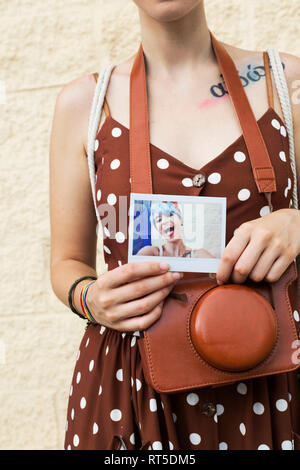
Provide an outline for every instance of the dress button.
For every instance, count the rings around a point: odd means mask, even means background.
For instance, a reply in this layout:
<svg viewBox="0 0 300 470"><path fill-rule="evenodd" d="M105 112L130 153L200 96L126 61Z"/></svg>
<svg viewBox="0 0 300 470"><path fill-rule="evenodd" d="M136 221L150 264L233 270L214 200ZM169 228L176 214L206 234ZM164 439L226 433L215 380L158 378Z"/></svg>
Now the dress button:
<svg viewBox="0 0 300 470"><path fill-rule="evenodd" d="M202 407L202 414L203 414L210 417L214 416L216 412L216 405L212 403L204 403Z"/></svg>
<svg viewBox="0 0 300 470"><path fill-rule="evenodd" d="M200 173L195 175L194 174L193 180L193 184L195 187L199 187L203 186L206 180L206 176Z"/></svg>

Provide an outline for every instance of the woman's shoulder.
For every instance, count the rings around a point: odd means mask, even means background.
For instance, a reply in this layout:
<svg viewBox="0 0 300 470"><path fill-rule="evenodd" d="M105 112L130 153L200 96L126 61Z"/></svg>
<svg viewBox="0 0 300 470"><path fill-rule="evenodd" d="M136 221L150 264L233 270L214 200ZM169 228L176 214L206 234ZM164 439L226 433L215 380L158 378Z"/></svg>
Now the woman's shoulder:
<svg viewBox="0 0 300 470"><path fill-rule="evenodd" d="M91 108L96 84L93 72L76 78L64 85L59 92L56 98L55 110L55 114L58 115L61 121L66 123L66 126L70 125L70 131L71 131L82 138L82 144L86 150L89 117Z"/></svg>
<svg viewBox="0 0 300 470"><path fill-rule="evenodd" d="M137 255L148 256L159 256L159 248L156 246L147 245L140 249L137 253Z"/></svg>

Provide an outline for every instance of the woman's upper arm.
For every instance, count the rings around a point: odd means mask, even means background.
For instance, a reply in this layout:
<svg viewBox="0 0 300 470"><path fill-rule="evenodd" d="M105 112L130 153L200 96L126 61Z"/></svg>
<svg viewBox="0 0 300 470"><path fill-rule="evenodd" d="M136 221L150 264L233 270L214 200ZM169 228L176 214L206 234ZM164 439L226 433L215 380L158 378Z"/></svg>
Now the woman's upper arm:
<svg viewBox="0 0 300 470"><path fill-rule="evenodd" d="M95 84L91 76L86 76L72 82L64 87L57 97L52 125L50 148L49 173L50 219L51 241L51 266L62 260L73 259L83 262L95 268L96 260L96 248L97 242L96 229L97 221L92 197L87 158L85 148L87 136L89 113L92 101Z"/></svg>

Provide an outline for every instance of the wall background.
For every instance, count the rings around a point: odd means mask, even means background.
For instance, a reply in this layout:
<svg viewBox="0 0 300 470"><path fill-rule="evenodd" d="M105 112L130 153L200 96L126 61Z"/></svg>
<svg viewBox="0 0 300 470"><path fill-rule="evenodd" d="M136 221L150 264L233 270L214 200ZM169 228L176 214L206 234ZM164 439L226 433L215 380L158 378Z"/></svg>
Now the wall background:
<svg viewBox="0 0 300 470"><path fill-rule="evenodd" d="M0 111L1 129L0 152L0 208L1 214L0 237L1 280L0 345L0 449L62 449L63 445L68 394L78 347L85 324L56 298L51 289L49 271L50 234L48 193L48 155L50 131L56 96L63 85L81 75L99 70L103 64L121 62L135 52L140 39L137 9L131 0L8 0L0 0ZM205 0L209 27L221 40L244 48L261 50L270 46L300 56L300 9L299 0L216 0ZM100 240L98 272L102 272L103 266Z"/></svg>

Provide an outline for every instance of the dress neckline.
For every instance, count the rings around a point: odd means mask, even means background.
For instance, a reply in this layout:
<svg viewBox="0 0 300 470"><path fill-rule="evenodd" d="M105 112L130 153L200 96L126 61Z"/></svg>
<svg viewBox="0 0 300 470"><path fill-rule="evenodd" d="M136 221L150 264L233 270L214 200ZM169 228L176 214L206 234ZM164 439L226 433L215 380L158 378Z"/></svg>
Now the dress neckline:
<svg viewBox="0 0 300 470"><path fill-rule="evenodd" d="M155 151L156 153L160 154L164 157L172 160L176 164L184 168L190 172L196 174L204 171L211 165L220 159L236 145L241 141L244 141L244 137L242 133L220 153L201 167L196 169L188 165L178 158L168 153L159 147L154 144L150 143L151 151ZM129 128L115 119L114 119L111 114L107 115L103 124L98 132L95 139L101 141L101 136L110 121L114 123L123 130L129 134ZM259 124L270 114L273 114L275 119L279 121L281 126L285 126L280 115L279 115L271 105L268 108L256 122ZM99 150L101 147L99 145Z"/></svg>

